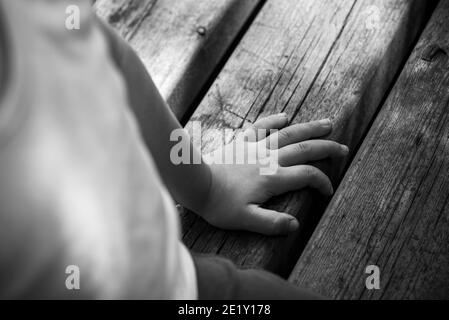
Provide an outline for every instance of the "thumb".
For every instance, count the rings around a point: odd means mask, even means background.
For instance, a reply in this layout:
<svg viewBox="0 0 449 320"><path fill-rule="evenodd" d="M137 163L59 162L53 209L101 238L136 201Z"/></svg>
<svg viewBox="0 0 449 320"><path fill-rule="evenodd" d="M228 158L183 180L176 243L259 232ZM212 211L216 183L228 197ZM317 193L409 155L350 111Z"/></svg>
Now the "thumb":
<svg viewBox="0 0 449 320"><path fill-rule="evenodd" d="M267 209L261 207L253 204L248 206L249 213L247 221L247 230L260 233L266 235L284 235L296 231L299 226L298 220L289 214Z"/></svg>

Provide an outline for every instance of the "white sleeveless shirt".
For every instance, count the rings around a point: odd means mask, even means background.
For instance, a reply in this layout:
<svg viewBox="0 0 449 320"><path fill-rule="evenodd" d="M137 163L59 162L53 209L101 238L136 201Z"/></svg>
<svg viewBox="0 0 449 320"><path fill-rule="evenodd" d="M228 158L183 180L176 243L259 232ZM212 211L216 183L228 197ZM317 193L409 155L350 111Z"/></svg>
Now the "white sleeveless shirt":
<svg viewBox="0 0 449 320"><path fill-rule="evenodd" d="M90 1L5 0L1 3L4 36L2 71L7 78L0 102L0 298L91 298L194 299L197 295L195 271L191 257L179 240L179 222L174 204L161 181L152 159L139 134L136 122L129 109L124 80L111 59L105 37L91 16ZM67 30L65 26L67 5L79 5L81 15L80 30ZM70 285L76 283L71 270L79 270L79 288Z"/></svg>

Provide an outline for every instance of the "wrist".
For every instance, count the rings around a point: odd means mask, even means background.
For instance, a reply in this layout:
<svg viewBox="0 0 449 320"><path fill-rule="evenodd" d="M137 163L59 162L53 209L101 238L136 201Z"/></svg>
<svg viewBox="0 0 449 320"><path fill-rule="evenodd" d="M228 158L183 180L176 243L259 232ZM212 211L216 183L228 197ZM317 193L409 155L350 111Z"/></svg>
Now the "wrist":
<svg viewBox="0 0 449 320"><path fill-rule="evenodd" d="M218 177L219 173L217 166L207 165L208 171L209 172L208 177L208 189L202 194L204 195L201 199L200 203L198 207L195 211L199 216L208 221L210 220L212 213L216 212L217 208L215 208L216 198L218 186L218 181L221 181Z"/></svg>
<svg viewBox="0 0 449 320"><path fill-rule="evenodd" d="M199 192L197 197L187 205L187 203L185 206L196 214L204 218L209 210L210 205L209 204L212 196L213 174L211 166L204 163L205 164L201 164L206 168L205 173L204 178L205 176L203 187L201 188L201 192ZM197 183L196 181L192 183Z"/></svg>

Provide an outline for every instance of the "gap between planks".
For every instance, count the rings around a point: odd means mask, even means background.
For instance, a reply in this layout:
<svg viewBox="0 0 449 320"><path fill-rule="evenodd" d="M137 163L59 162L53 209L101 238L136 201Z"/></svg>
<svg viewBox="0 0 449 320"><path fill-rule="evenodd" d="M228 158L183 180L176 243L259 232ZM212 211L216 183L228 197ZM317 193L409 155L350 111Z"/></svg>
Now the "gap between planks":
<svg viewBox="0 0 449 320"><path fill-rule="evenodd" d="M421 38L363 144L324 216L291 275L290 280L298 285L305 286L333 299L446 299L449 295L449 93L449 43L447 36L449 29L449 2L441 1ZM365 284L367 276L364 269L369 265L377 265L380 271L380 290L367 290Z"/></svg>
<svg viewBox="0 0 449 320"><path fill-rule="evenodd" d="M248 24L254 17L263 4L263 0L185 0L181 1L171 0L97 0L94 5L94 11L103 19L114 27L121 36L125 38L136 51L164 97L175 114L180 120L195 107L214 73L221 67L229 52L244 32Z"/></svg>

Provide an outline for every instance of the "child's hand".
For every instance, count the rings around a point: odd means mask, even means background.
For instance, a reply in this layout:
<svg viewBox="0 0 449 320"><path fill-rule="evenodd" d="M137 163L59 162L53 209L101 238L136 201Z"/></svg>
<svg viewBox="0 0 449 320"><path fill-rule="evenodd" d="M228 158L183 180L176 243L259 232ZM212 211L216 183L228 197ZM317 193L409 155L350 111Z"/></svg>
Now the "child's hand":
<svg viewBox="0 0 449 320"><path fill-rule="evenodd" d="M232 143L205 157L206 162L217 162L217 156L221 159L222 153L227 153L244 148L246 159L257 160L258 164L247 164L252 162L246 161L245 164L211 164L212 180L208 198L205 205L199 214L210 223L215 226L226 229L253 231L268 235L284 234L297 230L298 222L294 217L285 213L265 209L260 206L272 197L290 191L310 187L316 188L325 195L331 195L333 190L330 180L322 171L305 163L331 157L342 157L348 155L348 147L329 140L308 140L326 135L332 130L331 122L327 120L292 125L276 132L265 138L258 137L256 141L247 141L252 130L259 129L280 129L287 125L288 120L285 114L280 114L261 119ZM261 175L264 160L276 161L277 170L275 174ZM278 157L274 157L275 151L270 148L276 140L278 144Z"/></svg>
<svg viewBox="0 0 449 320"><path fill-rule="evenodd" d="M298 225L295 218L287 214L264 209L259 206L273 196L309 186L316 188L325 194L332 194L332 187L330 181L320 170L304 164L308 162L334 156L343 156L347 154L347 149L334 142L323 140L306 140L326 135L332 130L330 122L322 123L316 122L292 125L265 139L256 139L249 142L239 138L232 144L225 146L222 150L227 153L236 145L243 146L247 156L260 164L205 165L175 164L169 160L174 143L167 143L174 130L182 128L165 103L142 63L131 47L108 26L99 21L111 45L112 55L126 81L131 106L139 124L142 136L154 159L160 174L173 197L182 205L198 213L215 226L228 229L243 229L268 234L278 234L293 231ZM280 129L287 125L288 120L286 115L275 115L257 121L247 132L249 137L250 129ZM275 167L280 166L275 175L261 175L262 169L270 169L260 163L267 159L275 162ZM269 144L279 136L279 160L271 156ZM199 156L199 152L189 143L192 154ZM215 151L209 158L220 157ZM191 141L186 133L184 141ZM207 199L203 199L203 195L208 193ZM267 151L257 153L257 150Z"/></svg>

